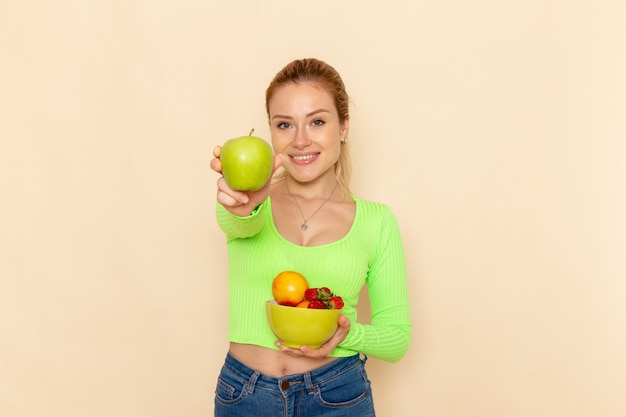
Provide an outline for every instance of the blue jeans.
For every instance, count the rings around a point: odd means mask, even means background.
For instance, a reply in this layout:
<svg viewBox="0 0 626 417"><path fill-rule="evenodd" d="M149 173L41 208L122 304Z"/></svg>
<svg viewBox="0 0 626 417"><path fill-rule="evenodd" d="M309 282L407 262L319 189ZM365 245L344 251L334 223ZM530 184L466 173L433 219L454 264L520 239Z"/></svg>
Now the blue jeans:
<svg viewBox="0 0 626 417"><path fill-rule="evenodd" d="M252 369L237 360L229 352L219 375L215 395L215 417L264 417L315 417L319 416L336 417L375 417L371 387L364 366L367 358L363 359L358 355L337 360L306 373L289 375L279 378L266 375Z"/></svg>

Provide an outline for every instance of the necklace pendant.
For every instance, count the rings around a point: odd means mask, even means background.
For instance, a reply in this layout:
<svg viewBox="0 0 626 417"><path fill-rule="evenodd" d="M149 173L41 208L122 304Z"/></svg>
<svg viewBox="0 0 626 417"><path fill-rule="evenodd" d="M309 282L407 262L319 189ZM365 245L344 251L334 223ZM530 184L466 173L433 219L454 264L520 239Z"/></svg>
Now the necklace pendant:
<svg viewBox="0 0 626 417"><path fill-rule="evenodd" d="M335 190L337 187L337 183L336 181L331 193L313 213L312 215L307 218L305 218L304 214L296 198L289 189L288 183L285 178L285 187L288 193L293 199L302 217L303 221L301 225L301 230L306 231L308 228L307 222L320 211L325 204L331 199L334 194Z"/></svg>

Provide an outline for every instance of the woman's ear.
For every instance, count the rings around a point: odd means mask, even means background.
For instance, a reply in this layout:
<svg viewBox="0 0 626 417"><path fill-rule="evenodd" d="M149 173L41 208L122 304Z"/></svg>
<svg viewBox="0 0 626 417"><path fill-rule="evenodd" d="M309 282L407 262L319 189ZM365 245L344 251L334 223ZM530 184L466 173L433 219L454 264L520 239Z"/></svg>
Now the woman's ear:
<svg viewBox="0 0 626 417"><path fill-rule="evenodd" d="M343 122L342 125L340 132L341 141L343 144L347 143L347 140L349 132L349 117L346 117Z"/></svg>

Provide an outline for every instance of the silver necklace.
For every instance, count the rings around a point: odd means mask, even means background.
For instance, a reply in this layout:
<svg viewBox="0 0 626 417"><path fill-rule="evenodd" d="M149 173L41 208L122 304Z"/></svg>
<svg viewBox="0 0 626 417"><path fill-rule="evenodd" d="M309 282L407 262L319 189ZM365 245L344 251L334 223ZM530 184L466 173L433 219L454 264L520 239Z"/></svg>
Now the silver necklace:
<svg viewBox="0 0 626 417"><path fill-rule="evenodd" d="M329 196L312 215L307 218L306 219L301 208L296 198L290 191L288 185L287 179L285 179L285 183L287 191L294 201L302 217L303 221L300 227L305 232L308 228L308 221L317 214L326 203L331 199L334 194L337 184L335 181L335 185L330 195Z"/></svg>

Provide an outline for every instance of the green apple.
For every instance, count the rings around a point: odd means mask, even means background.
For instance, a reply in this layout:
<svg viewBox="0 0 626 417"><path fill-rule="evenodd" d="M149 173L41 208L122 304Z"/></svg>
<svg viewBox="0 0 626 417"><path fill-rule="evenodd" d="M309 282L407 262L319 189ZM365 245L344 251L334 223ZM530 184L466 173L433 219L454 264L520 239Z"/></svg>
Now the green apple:
<svg viewBox="0 0 626 417"><path fill-rule="evenodd" d="M264 140L258 137L252 136L254 129L252 129L249 135L227 140L224 144L221 151L220 158L222 165L222 173L229 187L234 190L243 191L255 191L261 189L266 183L272 174L273 164L273 152L271 146Z"/></svg>

